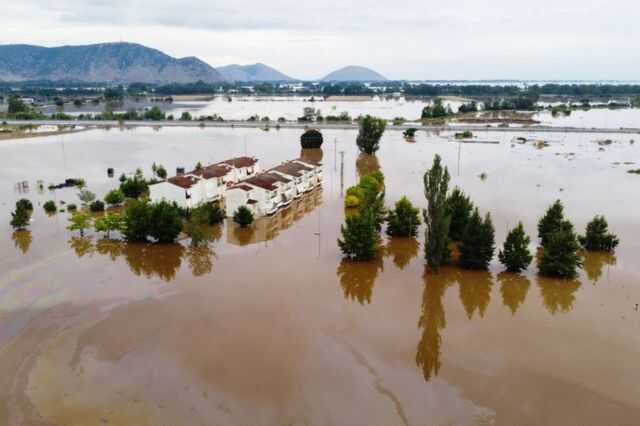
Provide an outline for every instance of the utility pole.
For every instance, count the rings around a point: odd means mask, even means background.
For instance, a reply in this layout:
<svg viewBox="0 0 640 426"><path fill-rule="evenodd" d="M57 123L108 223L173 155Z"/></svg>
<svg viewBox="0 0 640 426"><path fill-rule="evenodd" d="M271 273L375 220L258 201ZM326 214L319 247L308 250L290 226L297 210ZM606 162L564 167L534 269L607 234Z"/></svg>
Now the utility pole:
<svg viewBox="0 0 640 426"><path fill-rule="evenodd" d="M344 151L340 151L341 159L340 178L340 194L341 198L343 197L344 185Z"/></svg>

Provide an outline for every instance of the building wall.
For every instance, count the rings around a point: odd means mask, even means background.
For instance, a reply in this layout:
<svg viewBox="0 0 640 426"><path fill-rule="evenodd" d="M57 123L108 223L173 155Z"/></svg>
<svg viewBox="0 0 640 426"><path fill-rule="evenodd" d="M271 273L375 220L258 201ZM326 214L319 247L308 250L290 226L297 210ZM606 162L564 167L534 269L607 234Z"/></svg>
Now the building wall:
<svg viewBox="0 0 640 426"><path fill-rule="evenodd" d="M155 184L149 186L150 194L150 200L153 202L159 202L163 200L170 202L176 202L177 205L184 208L191 207L191 200L186 198L187 190L167 182L163 182Z"/></svg>

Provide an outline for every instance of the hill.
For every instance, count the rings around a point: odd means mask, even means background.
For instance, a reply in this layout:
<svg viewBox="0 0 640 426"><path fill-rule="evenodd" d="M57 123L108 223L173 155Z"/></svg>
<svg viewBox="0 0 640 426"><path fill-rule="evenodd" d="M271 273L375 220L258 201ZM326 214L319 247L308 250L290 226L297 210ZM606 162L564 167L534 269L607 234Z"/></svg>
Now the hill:
<svg viewBox="0 0 640 426"><path fill-rule="evenodd" d="M201 80L207 82L222 81L223 77L214 68L195 57L175 58L155 49L132 43L104 43L80 46L45 47L19 44L9 45L0 45L0 80L11 81L36 80L68 80L92 82L144 82L148 83L191 82Z"/></svg>
<svg viewBox="0 0 640 426"><path fill-rule="evenodd" d="M257 63L252 65L236 65L236 64L219 67L217 67L217 71L227 80L232 81L294 81L294 79L273 68L261 63Z"/></svg>
<svg viewBox="0 0 640 426"><path fill-rule="evenodd" d="M365 81L369 82L374 81L385 81L387 78L373 70L362 66L348 66L332 72L323 78L322 81L336 81L340 82L349 81Z"/></svg>

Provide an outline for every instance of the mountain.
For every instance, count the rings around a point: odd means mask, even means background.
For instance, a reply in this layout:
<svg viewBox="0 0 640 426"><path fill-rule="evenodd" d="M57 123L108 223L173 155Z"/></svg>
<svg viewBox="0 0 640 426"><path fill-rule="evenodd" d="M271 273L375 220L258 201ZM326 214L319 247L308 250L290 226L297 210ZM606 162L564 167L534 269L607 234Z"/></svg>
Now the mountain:
<svg viewBox="0 0 640 426"><path fill-rule="evenodd" d="M132 43L103 43L80 46L45 47L29 45L0 45L0 80L12 81L31 80L71 80L93 82L145 82L149 83L190 82L201 80L207 82L222 81L223 77L214 68L195 57L174 58L158 50Z"/></svg>
<svg viewBox="0 0 640 426"><path fill-rule="evenodd" d="M227 80L234 81L294 81L294 79L273 68L261 63L257 63L252 65L236 65L236 64L219 67L217 67L218 72Z"/></svg>
<svg viewBox="0 0 640 426"><path fill-rule="evenodd" d="M362 66L347 66L329 74L322 79L322 81L337 81L341 82L348 81L365 81L369 82L374 81L385 81L387 78L373 70Z"/></svg>

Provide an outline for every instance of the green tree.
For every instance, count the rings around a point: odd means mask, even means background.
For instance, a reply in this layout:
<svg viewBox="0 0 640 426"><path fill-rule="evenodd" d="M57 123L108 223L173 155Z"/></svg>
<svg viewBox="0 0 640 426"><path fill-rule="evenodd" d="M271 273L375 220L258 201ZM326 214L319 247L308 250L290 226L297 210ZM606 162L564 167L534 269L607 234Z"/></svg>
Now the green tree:
<svg viewBox="0 0 640 426"><path fill-rule="evenodd" d="M121 231L123 228L123 219L119 214L111 212L107 212L104 216L99 217L95 219L94 227L97 232L104 232L107 239L110 238L110 232Z"/></svg>
<svg viewBox="0 0 640 426"><path fill-rule="evenodd" d="M507 236L503 246L503 250L500 251L498 256L500 261L506 268L509 272L519 272L528 268L533 258L529 249L530 237L525 233L524 228L520 221L517 226L510 231Z"/></svg>
<svg viewBox="0 0 640 426"><path fill-rule="evenodd" d="M387 227L386 231L388 235L399 237L415 237L417 234L417 230L421 222L419 217L420 211L419 209L414 207L410 201L406 197L402 197L395 205L395 209L390 211L387 216Z"/></svg>
<svg viewBox="0 0 640 426"><path fill-rule="evenodd" d="M90 228L92 224L92 219L91 215L85 212L81 211L77 211L72 213L71 217L69 219L69 224L67 229L73 231L79 231L82 238L84 235L84 231Z"/></svg>
<svg viewBox="0 0 640 426"><path fill-rule="evenodd" d="M94 201L96 197L96 195L92 192L86 189L83 189L78 193L78 197L83 204L88 204Z"/></svg>
<svg viewBox="0 0 640 426"><path fill-rule="evenodd" d="M158 165L156 170L155 173L158 177L164 180L165 179L166 179L168 174L167 171L164 166L160 165Z"/></svg>
<svg viewBox="0 0 640 426"><path fill-rule="evenodd" d="M13 115L21 113L25 113L29 112L28 106L17 96L10 96L8 100L8 108L7 110L8 114Z"/></svg>
<svg viewBox="0 0 640 426"><path fill-rule="evenodd" d="M372 155L376 153L379 148L379 142L386 128L386 120L367 115L360 121L359 133L356 140L358 147L362 153Z"/></svg>
<svg viewBox="0 0 640 426"><path fill-rule="evenodd" d="M202 214L206 217L208 225L213 225L218 224L223 222L226 217L226 213L219 203L206 203L193 210L196 211L202 211Z"/></svg>
<svg viewBox="0 0 640 426"><path fill-rule="evenodd" d="M150 233L152 218L151 211L151 207L149 203L145 201L132 200L131 202L127 204L124 214L124 235L127 240L131 242L142 242L147 241L147 237Z"/></svg>
<svg viewBox="0 0 640 426"><path fill-rule="evenodd" d="M12 217L10 223L13 228L17 230L23 230L28 226L31 215L31 212L24 207L17 203L15 211L11 213Z"/></svg>
<svg viewBox="0 0 640 426"><path fill-rule="evenodd" d="M617 236L609 232L608 228L608 224L604 216L595 216L593 220L589 222L586 228L586 234L579 237L579 242L586 250L593 251L613 252L619 243Z"/></svg>
<svg viewBox="0 0 640 426"><path fill-rule="evenodd" d="M165 119L165 114L158 106L154 106L150 109L144 112L144 120L160 121Z"/></svg>
<svg viewBox="0 0 640 426"><path fill-rule="evenodd" d="M171 204L165 201L163 201L151 205L151 225L149 235L161 243L171 243L175 242L182 229L182 217L180 209L175 203Z"/></svg>
<svg viewBox="0 0 640 426"><path fill-rule="evenodd" d="M185 222L184 229L185 234L190 237L192 246L199 246L207 241L207 226L209 223L209 213L207 208L204 205L191 211L188 218Z"/></svg>
<svg viewBox="0 0 640 426"><path fill-rule="evenodd" d="M49 200L43 204L43 208L47 214L52 214L57 212L57 207L54 200Z"/></svg>
<svg viewBox="0 0 640 426"><path fill-rule="evenodd" d="M560 225L558 230L550 234L547 234L547 243L544 247L540 258L538 264L540 274L546 276L562 278L574 278L577 274L577 269L581 268L582 264L581 260L577 253L580 247L577 237L574 231L573 226L569 221L563 221Z"/></svg>
<svg viewBox="0 0 640 426"><path fill-rule="evenodd" d="M240 206L236 211L233 216L234 222L238 224L240 227L245 228L252 224L254 220L253 214L250 209L245 206Z"/></svg>
<svg viewBox="0 0 640 426"><path fill-rule="evenodd" d="M120 186L120 191L128 198L136 199L148 192L148 184L145 180L141 173L136 172L136 174L132 177L125 177L123 182L122 180Z"/></svg>
<svg viewBox="0 0 640 426"><path fill-rule="evenodd" d="M446 205L448 186L450 178L447 167L443 167L441 163L441 159L439 155L435 155L432 167L425 174L423 178L424 190L425 197L427 201L427 208L423 210L424 222L426 226L425 243L425 256L428 266L437 272L440 266L449 258L448 239L451 217L447 213Z"/></svg>
<svg viewBox="0 0 640 426"><path fill-rule="evenodd" d="M346 218L346 223L341 226L342 239L338 239L338 245L345 257L349 259L360 261L371 260L376 256L379 245L379 236L376 230L376 225L373 213L370 209L365 209L359 213Z"/></svg>
<svg viewBox="0 0 640 426"><path fill-rule="evenodd" d="M33 212L33 205L31 201L27 199L24 198L19 200L16 203L16 210L20 208L25 210L29 212Z"/></svg>
<svg viewBox="0 0 640 426"><path fill-rule="evenodd" d="M459 188L455 187L447 199L447 214L451 216L451 221L449 231L449 238L454 241L460 241L463 237L466 226L474 209L474 206L469 197Z"/></svg>
<svg viewBox="0 0 640 426"><path fill-rule="evenodd" d="M95 213L99 212L103 212L105 210L105 206L103 201L99 200L94 200L89 206L90 211Z"/></svg>
<svg viewBox="0 0 640 426"><path fill-rule="evenodd" d="M495 245L495 233L490 214L488 212L482 221L478 209L476 208L470 218L459 248L460 252L460 264L463 268L484 270L488 269L489 264L494 255Z"/></svg>
<svg viewBox="0 0 640 426"><path fill-rule="evenodd" d="M104 198L105 203L110 206L116 206L121 204L124 202L125 196L123 192L119 189L113 189L106 194Z"/></svg>
<svg viewBox="0 0 640 426"><path fill-rule="evenodd" d="M562 225L565 221L564 216L564 206L560 200L556 200L552 206L550 206L546 213L540 220L538 224L538 237L541 241L541 245L545 247L549 240L549 236L561 229Z"/></svg>
<svg viewBox="0 0 640 426"><path fill-rule="evenodd" d="M185 111L181 114L180 119L182 121L190 121L192 120L192 116L191 115L188 111Z"/></svg>

